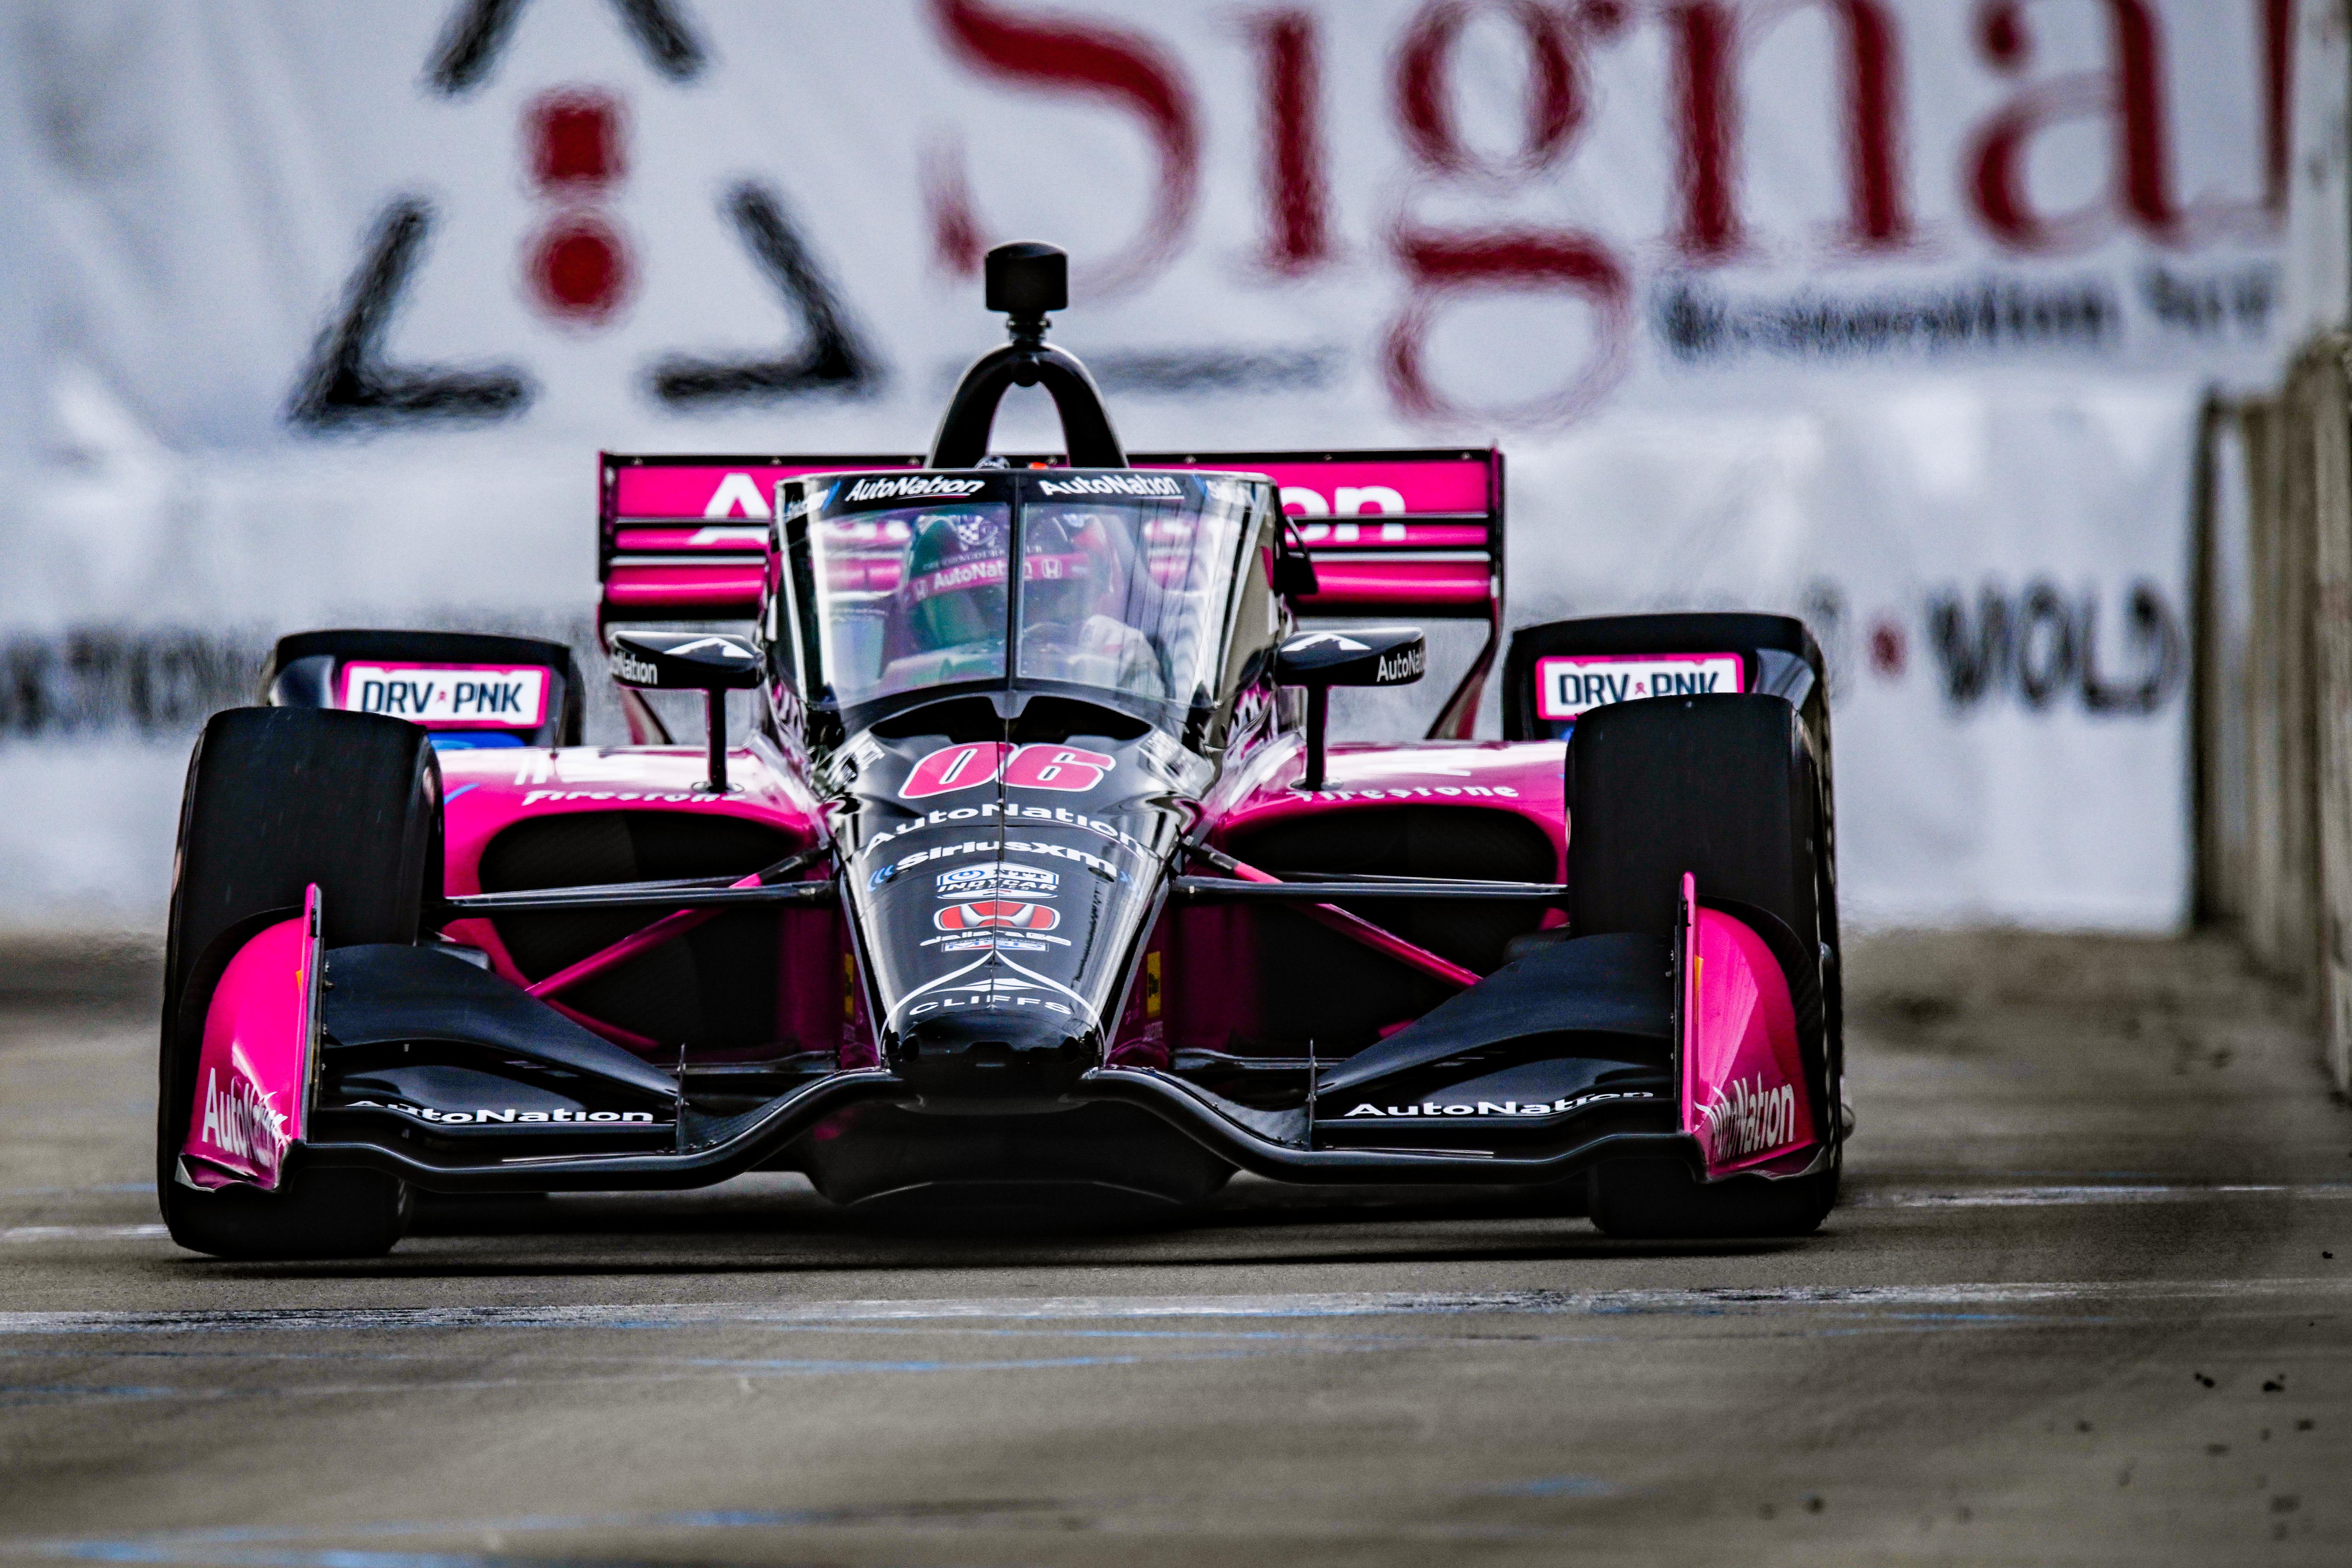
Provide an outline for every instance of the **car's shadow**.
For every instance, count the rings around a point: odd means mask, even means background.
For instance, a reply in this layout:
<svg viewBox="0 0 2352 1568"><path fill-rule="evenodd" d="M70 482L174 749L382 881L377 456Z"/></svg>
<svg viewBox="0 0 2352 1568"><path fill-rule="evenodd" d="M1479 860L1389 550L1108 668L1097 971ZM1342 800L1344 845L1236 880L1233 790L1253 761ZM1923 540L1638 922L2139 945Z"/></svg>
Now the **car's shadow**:
<svg viewBox="0 0 2352 1568"><path fill-rule="evenodd" d="M593 1277L698 1274L925 1272L1069 1266L1181 1269L1314 1265L1513 1262L1654 1257L1705 1258L1765 1255L1805 1244L1791 1240L1633 1242L1608 1238L1582 1218L1572 1194L1544 1188L1308 1188L1239 1180L1202 1209L1144 1220L1057 1225L1053 1216L873 1215L833 1206L796 1178L753 1177L700 1194L594 1194L548 1197L428 1199L421 1203L409 1238L387 1258L351 1263L284 1265L186 1264L277 1278Z"/></svg>

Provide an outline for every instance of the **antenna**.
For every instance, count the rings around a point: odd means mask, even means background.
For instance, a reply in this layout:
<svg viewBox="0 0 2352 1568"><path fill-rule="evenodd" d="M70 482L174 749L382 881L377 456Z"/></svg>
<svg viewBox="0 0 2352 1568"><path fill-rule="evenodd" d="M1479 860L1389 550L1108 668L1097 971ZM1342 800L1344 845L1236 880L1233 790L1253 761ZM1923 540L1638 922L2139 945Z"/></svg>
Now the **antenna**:
<svg viewBox="0 0 2352 1568"><path fill-rule="evenodd" d="M939 427L927 464L933 468L972 468L987 456L995 412L1007 387L1044 384L1055 401L1070 464L1081 468L1127 468L1127 458L1090 374L1075 356L1045 342L1048 313L1067 308L1067 258L1060 248L1036 240L999 245L986 255L983 270L985 306L1006 315L1010 342L981 357L967 370Z"/></svg>
<svg viewBox="0 0 2352 1568"><path fill-rule="evenodd" d="M1008 329L1015 345L1031 347L1042 346L1049 313L1067 308L1067 258L1062 250L1041 242L1024 241L1003 245L989 252L984 260L984 298L988 310L1008 314Z"/></svg>

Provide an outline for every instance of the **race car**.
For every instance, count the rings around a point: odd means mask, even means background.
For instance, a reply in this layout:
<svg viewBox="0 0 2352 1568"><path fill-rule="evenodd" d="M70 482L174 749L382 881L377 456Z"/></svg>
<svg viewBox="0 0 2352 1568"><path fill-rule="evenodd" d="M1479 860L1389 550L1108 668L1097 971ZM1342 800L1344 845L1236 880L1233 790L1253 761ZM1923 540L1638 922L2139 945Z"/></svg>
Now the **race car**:
<svg viewBox="0 0 2352 1568"><path fill-rule="evenodd" d="M1798 621L1762 614L1649 615L1520 628L1502 658L1501 740L1470 738L1503 636L1503 461L1494 449L1129 455L1085 368L1045 336L1066 295L1061 253L1032 243L991 253L986 291L1011 340L973 363L924 456L603 456L600 632L632 743L582 745L584 668L562 643L469 634L328 629L279 642L258 705L215 714L194 750L180 829L162 1033L157 1189L172 1237L196 1252L247 1258L378 1256L404 1235L414 1196L700 1187L751 1171L794 1171L851 1210L930 1225L1164 1223L1200 1211L1235 1172L1304 1184L1485 1184L1532 1189L1617 1237L1802 1236L1833 1205L1844 1139L1831 742L1822 653ZM1421 680L1426 637L1402 617L1482 620L1486 642L1422 741L1326 743L1330 689ZM1045 387L1061 414L1066 454L993 453L995 407L1013 384ZM700 694L703 735L671 738L656 692ZM729 692L750 693L749 735L729 742Z"/></svg>

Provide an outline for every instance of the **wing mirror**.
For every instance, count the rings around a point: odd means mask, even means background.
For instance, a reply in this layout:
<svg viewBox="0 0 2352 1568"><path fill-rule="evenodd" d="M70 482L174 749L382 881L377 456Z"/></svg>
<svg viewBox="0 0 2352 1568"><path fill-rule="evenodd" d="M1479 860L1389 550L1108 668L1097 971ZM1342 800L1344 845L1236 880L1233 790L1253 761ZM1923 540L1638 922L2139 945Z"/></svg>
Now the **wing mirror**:
<svg viewBox="0 0 2352 1568"><path fill-rule="evenodd" d="M727 690L755 688L761 680L761 662L756 649L744 638L712 633L629 631L612 633L608 647L613 677L625 686L654 689L699 689L706 693L706 724L709 775L704 787L712 794L727 794L725 697Z"/></svg>
<svg viewBox="0 0 2352 1568"><path fill-rule="evenodd" d="M1420 680L1426 670L1426 639L1419 627L1394 626L1315 631L1293 637L1277 649L1274 674L1278 685L1305 687L1308 694L1307 769L1299 787L1309 791L1320 789L1324 782L1329 689L1334 686L1370 687L1409 684Z"/></svg>

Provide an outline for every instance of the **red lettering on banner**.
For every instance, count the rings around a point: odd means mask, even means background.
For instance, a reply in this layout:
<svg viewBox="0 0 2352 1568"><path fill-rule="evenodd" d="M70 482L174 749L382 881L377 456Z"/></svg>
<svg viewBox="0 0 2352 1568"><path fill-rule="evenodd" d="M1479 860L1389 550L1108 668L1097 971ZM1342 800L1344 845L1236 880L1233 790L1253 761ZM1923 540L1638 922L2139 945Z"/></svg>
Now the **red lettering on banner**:
<svg viewBox="0 0 2352 1568"><path fill-rule="evenodd" d="M1106 258L1073 266L1073 289L1097 295L1134 288L1167 263L1188 227L1198 194L1200 133L1192 96L1181 69L1164 49L1138 34L1059 18L1022 17L982 0L932 0L931 11L955 57L983 76L1034 91L1084 93L1105 100L1139 119L1157 151L1160 167L1155 194L1144 228L1124 250ZM936 256L956 269L976 272L985 228L975 216L957 163L951 154L935 161L925 180Z"/></svg>
<svg viewBox="0 0 2352 1568"><path fill-rule="evenodd" d="M533 182L545 192L569 186L601 187L617 181L625 174L625 153L621 132L622 110L611 96L595 90L561 89L541 96L530 108Z"/></svg>
<svg viewBox="0 0 2352 1568"><path fill-rule="evenodd" d="M1495 232L1465 234L1399 233L1396 248L1413 287L1404 310L1391 325L1385 348L1387 377L1394 400L1407 416L1426 418L1477 416L1535 423L1565 421L1581 411L1622 378L1627 364L1632 321L1630 281L1620 261L1595 237L1569 231ZM1594 347L1577 374L1560 390L1517 409L1472 411L1451 405L1431 386L1422 365L1423 344L1438 308L1448 300L1476 290L1557 290L1589 304L1594 315Z"/></svg>
<svg viewBox="0 0 2352 1568"><path fill-rule="evenodd" d="M562 204L524 246L524 270L531 295L547 313L570 326L597 326L610 321L627 298L634 279L631 256L623 231L596 206L625 173L624 110L618 100L599 89L565 89L541 95L526 109L526 154L533 182L541 195Z"/></svg>
<svg viewBox="0 0 2352 1568"><path fill-rule="evenodd" d="M1981 218L1999 242L2021 251L2050 253L2084 248L2127 223L2163 243L2178 245L2231 216L2215 209L2200 215L2206 222L2189 224L2173 188L2160 24L2146 0L2104 0L2112 54L2106 70L2063 74L2027 88L1983 124L1973 142L1971 195ZM2036 208L2027 186L2026 161L2033 139L2053 126L2084 120L2106 120L2112 128L2116 167L2109 194L2069 213L2049 214ZM2007 75L2020 75L2031 62L2033 43L2025 25L2026 0L1984 0L1978 13L1978 46L1986 61ZM2279 76L2279 102L2284 103L2284 75L2275 37L2265 41L2265 79ZM2276 153L2265 146L2266 167Z"/></svg>
<svg viewBox="0 0 2352 1568"><path fill-rule="evenodd" d="M2292 107L2295 14L2294 0L2253 0L2262 8L2264 37L2263 70L2265 142L2263 205L2275 222L2283 222L2287 210L2292 154Z"/></svg>
<svg viewBox="0 0 2352 1568"><path fill-rule="evenodd" d="M1745 247L1731 192L1732 146L1738 129L1731 114L1731 61L1736 48L1734 18L1720 0L1675 6L1668 15L1674 36L1676 110L1681 130L1678 173L1685 209L1676 244L1687 258L1703 261L1727 258Z"/></svg>
<svg viewBox="0 0 2352 1568"><path fill-rule="evenodd" d="M1728 0L1687 0L1670 8L1682 213L1675 242L1687 259L1703 264L1730 259L1746 249L1747 237L1738 201L1741 105L1739 62L1761 34L1746 28ZM1900 37L1897 25L1882 0L1822 0L1845 46L1840 125L1847 170L1847 217L1841 242L1849 247L1880 251L1905 248L1916 235L1907 203L1902 126ZM1794 13L1792 5L1767 13L1768 26Z"/></svg>
<svg viewBox="0 0 2352 1568"><path fill-rule="evenodd" d="M1313 14L1294 10L1266 13L1252 19L1252 36L1259 50L1265 146L1263 180L1269 222L1262 260L1276 272L1295 276L1331 260L1336 251L1330 237L1326 158L1323 142L1319 37Z"/></svg>
<svg viewBox="0 0 2352 1568"><path fill-rule="evenodd" d="M1632 321L1630 281L1624 266L1599 237L1580 231L1495 226L1439 232L1407 220L1393 234L1393 250L1408 279L1409 294L1388 332L1384 351L1386 380L1400 412L1417 419L1475 418L1519 423L1554 423L1572 417L1619 381L1626 369ZM1516 20L1530 59L1528 118L1517 157L1504 163L1476 157L1462 144L1453 121L1445 74L1457 37L1474 11L1467 0L1433 0L1417 16L1400 47L1393 72L1394 108L1407 147L1426 170L1443 175L1524 180L1564 159L1585 119L1580 46L1584 38L1622 28L1623 13L1612 5L1589 5L1573 24L1567 12L1519 0L1491 0ZM1470 409L1454 404L1434 388L1423 363L1427 339L1444 305L1478 292L1558 292L1591 307L1593 325L1591 352L1564 386L1515 409Z"/></svg>
<svg viewBox="0 0 2352 1568"><path fill-rule="evenodd" d="M1398 51L1394 89L1398 113L1410 150L1425 167L1443 174L1478 173L1494 177L1548 167L1564 153L1584 116L1583 97L1564 14L1531 0L1490 0L1517 24L1528 54L1529 79L1522 143L1516 158L1502 165L1479 158L1462 143L1454 122L1448 71L1457 37L1475 11L1470 0L1433 0L1417 17Z"/></svg>

